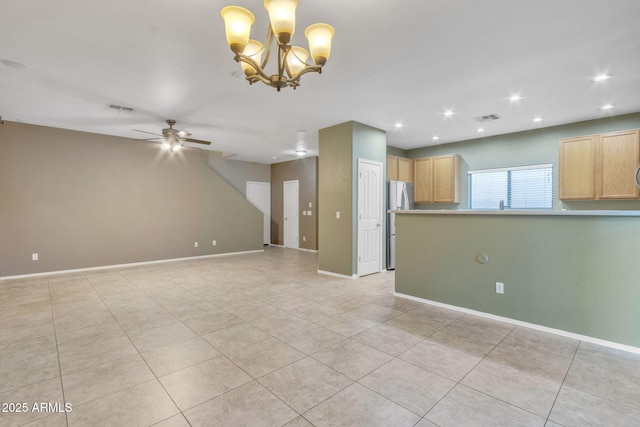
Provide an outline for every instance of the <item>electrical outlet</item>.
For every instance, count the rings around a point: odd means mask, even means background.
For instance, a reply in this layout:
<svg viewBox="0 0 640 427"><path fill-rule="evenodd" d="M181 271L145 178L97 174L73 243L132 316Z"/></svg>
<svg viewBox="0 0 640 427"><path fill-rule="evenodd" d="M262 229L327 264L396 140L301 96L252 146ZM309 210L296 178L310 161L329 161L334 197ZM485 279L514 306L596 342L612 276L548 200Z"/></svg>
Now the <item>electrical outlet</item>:
<svg viewBox="0 0 640 427"><path fill-rule="evenodd" d="M496 293L500 294L504 294L504 283L500 282L496 282Z"/></svg>
<svg viewBox="0 0 640 427"><path fill-rule="evenodd" d="M306 240L306 236L303 236L303 242L307 241Z"/></svg>
<svg viewBox="0 0 640 427"><path fill-rule="evenodd" d="M303 211L303 216L306 216L307 215L307 211Z"/></svg>
<svg viewBox="0 0 640 427"><path fill-rule="evenodd" d="M197 248L198 246L198 242L194 242L194 247Z"/></svg>
<svg viewBox="0 0 640 427"><path fill-rule="evenodd" d="M309 202L309 208L313 207L312 206L312 202Z"/></svg>
<svg viewBox="0 0 640 427"><path fill-rule="evenodd" d="M340 212L338 211L336 211L336 219L339 219L340 217Z"/></svg>
<svg viewBox="0 0 640 427"><path fill-rule="evenodd" d="M217 241L215 240L213 240L212 243L213 246L216 246L217 245Z"/></svg>
<svg viewBox="0 0 640 427"><path fill-rule="evenodd" d="M32 253L32 261L38 261L39 259L39 254L37 253Z"/></svg>

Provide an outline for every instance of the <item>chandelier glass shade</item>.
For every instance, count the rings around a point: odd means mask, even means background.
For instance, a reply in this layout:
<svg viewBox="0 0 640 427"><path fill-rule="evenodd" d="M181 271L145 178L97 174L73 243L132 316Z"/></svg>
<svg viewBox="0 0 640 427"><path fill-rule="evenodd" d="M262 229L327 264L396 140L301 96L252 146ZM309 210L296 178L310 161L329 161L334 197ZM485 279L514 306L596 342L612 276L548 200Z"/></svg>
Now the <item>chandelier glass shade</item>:
<svg viewBox="0 0 640 427"><path fill-rule="evenodd" d="M295 89L300 83L301 76L309 72L321 73L322 69L330 55L331 41L335 31L330 25L321 23L311 25L304 31L309 43L309 51L301 47L289 44L295 31L295 10L299 0L264 0L264 6L270 16L270 23L264 44L250 38L251 27L255 21L254 15L247 9L236 6L228 6L222 9L221 14L224 20L227 42L235 55L235 60L239 62L250 85L259 81L275 88L279 91L284 87L291 87ZM274 44L277 48L277 68L275 73L269 74L264 70L270 58ZM311 56L313 64L307 63Z"/></svg>

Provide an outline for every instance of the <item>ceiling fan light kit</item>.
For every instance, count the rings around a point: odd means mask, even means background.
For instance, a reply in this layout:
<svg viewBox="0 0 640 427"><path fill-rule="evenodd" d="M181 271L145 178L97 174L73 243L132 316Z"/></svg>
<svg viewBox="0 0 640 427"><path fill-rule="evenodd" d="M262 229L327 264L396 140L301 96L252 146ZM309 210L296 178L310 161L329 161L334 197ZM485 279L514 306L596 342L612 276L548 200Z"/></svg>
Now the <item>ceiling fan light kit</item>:
<svg viewBox="0 0 640 427"><path fill-rule="evenodd" d="M165 121L169 127L162 130L162 134L158 134L141 130L133 129L135 131L155 135L158 137L148 139L153 140L161 139L161 148L167 151L176 152L180 150L184 142L188 142L206 145L210 145L211 142L197 139L187 138L192 134L186 131L174 129L173 127L176 123L176 121L170 119Z"/></svg>
<svg viewBox="0 0 640 427"><path fill-rule="evenodd" d="M250 38L251 27L255 21L254 15L247 9L236 6L227 6L221 10L221 15L225 22L225 29L227 42L235 55L234 59L239 62L250 84L260 82L275 88L279 91L284 87L291 87L295 89L300 83L301 76L310 72L322 73L322 69L330 55L331 41L335 31L332 26L322 23L312 24L304 31L309 43L309 51L301 47L290 45L291 40L295 30L295 10L298 4L298 0L264 0L264 6L270 16L270 22L264 44ZM274 43L277 47L277 69L275 74L269 74L265 71ZM313 66L306 62L310 56L313 60Z"/></svg>

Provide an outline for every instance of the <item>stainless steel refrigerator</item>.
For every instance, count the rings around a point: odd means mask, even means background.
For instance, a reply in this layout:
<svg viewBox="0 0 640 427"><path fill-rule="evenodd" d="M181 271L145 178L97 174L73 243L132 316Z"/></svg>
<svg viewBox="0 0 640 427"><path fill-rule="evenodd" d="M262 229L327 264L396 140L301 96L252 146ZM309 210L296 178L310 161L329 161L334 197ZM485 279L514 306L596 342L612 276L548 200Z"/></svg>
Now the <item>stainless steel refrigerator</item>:
<svg viewBox="0 0 640 427"><path fill-rule="evenodd" d="M413 188L413 184L406 182L389 180L387 183L387 210L410 210L414 209L414 203L413 199L414 195ZM387 213L387 249L386 253L387 269L391 270L395 269L395 242L396 238L395 213Z"/></svg>

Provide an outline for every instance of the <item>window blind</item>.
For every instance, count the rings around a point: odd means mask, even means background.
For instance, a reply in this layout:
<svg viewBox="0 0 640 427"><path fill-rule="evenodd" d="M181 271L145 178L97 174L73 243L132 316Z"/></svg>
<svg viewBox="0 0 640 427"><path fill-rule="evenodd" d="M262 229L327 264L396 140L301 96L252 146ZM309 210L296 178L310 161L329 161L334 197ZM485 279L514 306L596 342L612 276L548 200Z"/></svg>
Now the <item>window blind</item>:
<svg viewBox="0 0 640 427"><path fill-rule="evenodd" d="M469 209L484 210L499 210L502 201L505 209L553 209L553 168L552 164L539 165L525 166L485 170L468 171L469 192L468 196Z"/></svg>

